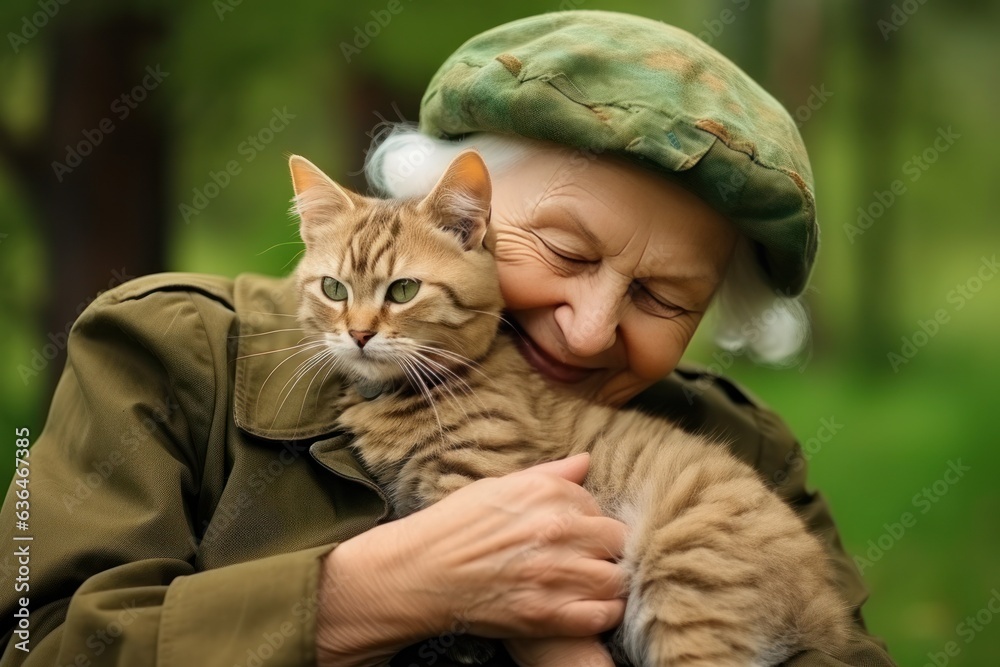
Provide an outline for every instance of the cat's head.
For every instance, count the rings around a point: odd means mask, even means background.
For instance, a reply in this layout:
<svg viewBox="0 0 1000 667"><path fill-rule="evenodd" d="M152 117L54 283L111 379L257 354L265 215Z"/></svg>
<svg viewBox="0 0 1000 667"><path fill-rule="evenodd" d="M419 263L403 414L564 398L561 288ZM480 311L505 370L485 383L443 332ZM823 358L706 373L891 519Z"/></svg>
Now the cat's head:
<svg viewBox="0 0 1000 667"><path fill-rule="evenodd" d="M337 370L346 376L374 382L389 382L424 372L436 375L484 356L495 336L503 303L494 259L484 243L489 222L492 188L486 165L474 149L459 153L426 198L384 200L363 196L337 184L313 164L298 155L289 159L295 193L294 208L300 219L300 234L307 248L295 272L300 300L298 319L306 334L320 334L337 360Z"/></svg>

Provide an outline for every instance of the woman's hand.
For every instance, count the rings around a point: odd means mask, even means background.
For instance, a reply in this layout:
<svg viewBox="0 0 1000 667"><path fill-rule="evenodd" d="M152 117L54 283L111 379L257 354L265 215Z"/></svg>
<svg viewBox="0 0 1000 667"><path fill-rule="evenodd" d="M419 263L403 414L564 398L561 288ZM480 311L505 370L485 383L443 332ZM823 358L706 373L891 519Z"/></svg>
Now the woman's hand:
<svg viewBox="0 0 1000 667"><path fill-rule="evenodd" d="M326 559L317 622L318 664L358 665L379 664L402 648L421 639L457 632L500 638L586 638L592 644L597 635L622 623L627 585L623 569L607 560L621 557L627 527L615 520L602 515L594 498L580 486L589 467L589 455L585 454L532 467L503 477L478 480L417 513L366 532L339 545ZM519 649L527 660L551 644L527 644Z"/></svg>
<svg viewBox="0 0 1000 667"><path fill-rule="evenodd" d="M598 635L589 637L553 638L536 639L532 638L518 638L503 640L508 652L520 667L616 667L613 659Z"/></svg>

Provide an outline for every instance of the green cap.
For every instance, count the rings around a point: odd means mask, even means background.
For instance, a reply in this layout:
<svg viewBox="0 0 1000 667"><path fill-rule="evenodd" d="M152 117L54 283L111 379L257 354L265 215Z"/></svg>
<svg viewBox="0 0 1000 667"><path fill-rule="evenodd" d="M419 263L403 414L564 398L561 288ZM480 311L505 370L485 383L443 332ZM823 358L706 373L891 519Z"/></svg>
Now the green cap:
<svg viewBox="0 0 1000 667"><path fill-rule="evenodd" d="M671 173L730 220L755 243L759 261L772 287L788 297L801 293L806 284L818 245L812 174L805 148L792 116L775 99L732 62L688 32L656 20L623 13L597 10L573 10L547 13L506 23L471 38L447 59L433 77L421 101L419 128L425 134L452 140L479 131L514 134L551 141L588 151L624 155L648 167Z"/></svg>

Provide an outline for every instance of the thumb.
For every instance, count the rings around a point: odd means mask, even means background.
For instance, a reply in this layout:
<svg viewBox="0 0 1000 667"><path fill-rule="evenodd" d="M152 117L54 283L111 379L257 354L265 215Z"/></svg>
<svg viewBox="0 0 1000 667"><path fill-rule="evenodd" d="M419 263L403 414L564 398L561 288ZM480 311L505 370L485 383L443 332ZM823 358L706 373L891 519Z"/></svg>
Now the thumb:
<svg viewBox="0 0 1000 667"><path fill-rule="evenodd" d="M569 457L535 465L511 474L521 474L527 472L540 472L557 475L577 484L582 484L589 468L590 460L590 452L583 452Z"/></svg>
<svg viewBox="0 0 1000 667"><path fill-rule="evenodd" d="M565 666L578 667L595 667L614 666L615 664L608 650L601 642L600 636L586 637L554 638L514 638L502 640L509 652L519 666L526 667L561 667Z"/></svg>

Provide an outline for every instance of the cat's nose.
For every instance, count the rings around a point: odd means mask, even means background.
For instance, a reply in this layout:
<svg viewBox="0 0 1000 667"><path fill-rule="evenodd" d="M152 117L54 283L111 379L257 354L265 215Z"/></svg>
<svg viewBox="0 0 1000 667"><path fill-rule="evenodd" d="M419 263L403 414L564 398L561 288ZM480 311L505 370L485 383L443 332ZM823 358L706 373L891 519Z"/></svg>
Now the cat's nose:
<svg viewBox="0 0 1000 667"><path fill-rule="evenodd" d="M349 330L349 334L356 342L359 348L363 348L370 339L375 336L377 332L365 330L364 331L354 330Z"/></svg>

